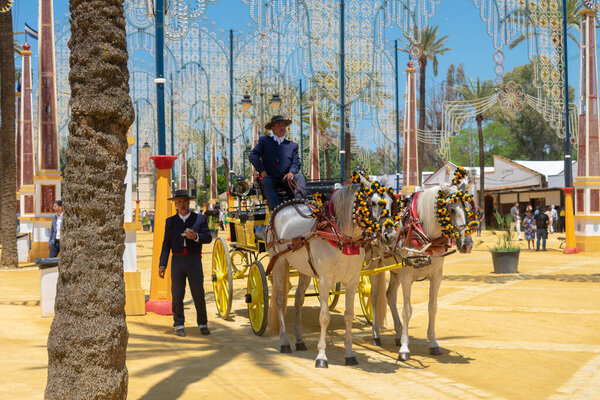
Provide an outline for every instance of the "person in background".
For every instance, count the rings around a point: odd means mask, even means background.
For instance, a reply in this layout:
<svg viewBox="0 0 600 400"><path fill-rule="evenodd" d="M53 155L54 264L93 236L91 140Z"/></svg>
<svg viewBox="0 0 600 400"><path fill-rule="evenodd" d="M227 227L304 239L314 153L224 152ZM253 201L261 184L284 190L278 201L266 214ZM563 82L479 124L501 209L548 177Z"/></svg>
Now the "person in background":
<svg viewBox="0 0 600 400"><path fill-rule="evenodd" d="M540 240L542 240L542 250L546 252L546 241L548 233L548 228L549 220L548 215L544 212L542 207L538 207L538 214L534 216L535 225L536 227L536 251L540 251Z"/></svg>
<svg viewBox="0 0 600 400"><path fill-rule="evenodd" d="M532 211L532 207L528 206L525 217L523 220L523 225L524 235L528 245L528 249L531 250L534 245L535 235L535 228L534 217Z"/></svg>
<svg viewBox="0 0 600 400"><path fill-rule="evenodd" d="M61 231L63 219L63 205L61 200L55 200L53 203L53 210L56 214L52 217L52 221L49 240L48 243L49 253L49 257L52 258L57 257L60 253L60 245Z"/></svg>
<svg viewBox="0 0 600 400"><path fill-rule="evenodd" d="M545 213L548 217L548 234L554 233L553 232L553 214L550 207L547 207Z"/></svg>
<svg viewBox="0 0 600 400"><path fill-rule="evenodd" d="M552 221L552 232L557 232L558 219L559 217L558 213L555 207L555 205L551 205Z"/></svg>
<svg viewBox="0 0 600 400"><path fill-rule="evenodd" d="M514 232L515 228L516 228L518 235L518 239L522 241L521 228L521 219L519 213L519 204L515 203L513 207L511 208L510 212L512 216L512 220L511 222L510 229L511 233Z"/></svg>
<svg viewBox="0 0 600 400"><path fill-rule="evenodd" d="M564 233L565 231L565 215L566 215L564 207L562 208L561 209L559 215L559 225L560 225L559 229L561 233Z"/></svg>
<svg viewBox="0 0 600 400"><path fill-rule="evenodd" d="M225 219L225 213L223 209L219 209L219 221L220 229L224 231L225 229L224 225Z"/></svg>
<svg viewBox="0 0 600 400"><path fill-rule="evenodd" d="M186 335L184 325L185 320L183 303L187 278L196 310L198 326L202 335L211 335L207 325L207 315L204 286L204 279L201 260L202 250L202 244L209 244L212 240L206 216L202 214L197 214L189 209L190 197L187 190L175 190L175 195L168 200L174 200L177 211L175 215L166 219L165 230L159 265L159 277L164 278L168 262L169 255L172 251L171 272L172 309L173 313L175 334L182 337Z"/></svg>

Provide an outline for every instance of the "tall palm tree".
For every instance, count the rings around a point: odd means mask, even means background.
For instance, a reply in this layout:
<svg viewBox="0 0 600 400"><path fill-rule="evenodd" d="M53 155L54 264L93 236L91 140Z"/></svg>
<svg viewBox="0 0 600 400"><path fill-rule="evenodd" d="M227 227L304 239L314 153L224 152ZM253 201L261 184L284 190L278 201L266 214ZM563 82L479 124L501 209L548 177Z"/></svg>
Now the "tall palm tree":
<svg viewBox="0 0 600 400"><path fill-rule="evenodd" d="M64 219L61 238L61 256L54 317L48 340L48 375L45 399L126 399L129 374L125 365L128 336L124 311L125 295L122 260L125 235L123 228L126 166L127 130L135 118L129 92L127 63L128 59L123 0L70 0L71 25L70 56L71 117L63 185Z"/></svg>
<svg viewBox="0 0 600 400"><path fill-rule="evenodd" d="M414 34L419 39L410 43L404 43L404 48L400 50L409 53L411 48L415 47L420 50L419 61L419 67L420 71L419 80L419 121L418 128L421 132L425 130L426 120L426 72L428 61L432 61L434 77L438 74L438 57L453 49L446 47L449 35L438 38L438 26L433 27L427 26ZM421 143L418 145L419 159L422 160L426 154L435 154L435 149L425 149L431 145ZM422 165L425 163L419 162L419 171L418 176L420 186L422 179Z"/></svg>
<svg viewBox="0 0 600 400"><path fill-rule="evenodd" d="M494 89L495 87L491 80L489 80L482 82L478 76L475 83L471 78L467 78L470 83L456 87L456 91L460 94L463 99L473 102L476 108L476 118L478 132L479 150L480 185L480 194L478 197L479 208L484 209L484 169L485 165L484 156L484 145L482 124L485 118L484 116L484 112L479 105L481 100L494 94Z"/></svg>
<svg viewBox="0 0 600 400"><path fill-rule="evenodd" d="M15 128L15 79L12 14L10 10L5 12L0 12L0 104L1 110L0 137L1 146L0 153L0 163L1 177L0 182L1 210L2 216L0 226L0 234L3 238L3 246L0 261L0 266L9 266L16 267L18 263L16 237L17 233L16 214L16 169ZM0 0L0 6L5 6L5 0Z"/></svg>

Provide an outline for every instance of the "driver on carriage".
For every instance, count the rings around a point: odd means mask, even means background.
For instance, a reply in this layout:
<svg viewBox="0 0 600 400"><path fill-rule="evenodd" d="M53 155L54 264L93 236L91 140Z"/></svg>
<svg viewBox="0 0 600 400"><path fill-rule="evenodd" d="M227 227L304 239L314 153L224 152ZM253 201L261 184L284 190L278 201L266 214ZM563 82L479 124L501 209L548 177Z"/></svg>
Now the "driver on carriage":
<svg viewBox="0 0 600 400"><path fill-rule="evenodd" d="M261 136L249 155L249 160L259 174L258 179L262 186L263 192L267 199L269 209L273 211L281 202L276 189L284 189L298 197L306 193L306 186L304 177L300 172L301 165L298 153L298 144L289 140L285 139L286 130L292 121L276 114L265 127L273 132L272 136Z"/></svg>

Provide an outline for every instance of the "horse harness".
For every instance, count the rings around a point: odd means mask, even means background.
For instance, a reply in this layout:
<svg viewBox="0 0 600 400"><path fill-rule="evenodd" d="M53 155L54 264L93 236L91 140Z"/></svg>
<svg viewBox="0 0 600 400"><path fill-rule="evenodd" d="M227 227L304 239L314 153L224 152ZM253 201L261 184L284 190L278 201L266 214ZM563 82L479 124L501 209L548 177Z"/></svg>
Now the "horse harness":
<svg viewBox="0 0 600 400"><path fill-rule="evenodd" d="M429 239L423 230L422 223L417 214L417 200L421 192L416 192L408 199L408 206L403 209L401 220L402 228L398 235L395 247L397 247L399 242L404 238L404 243L430 255L443 252L442 257L453 253L457 250L448 251L453 245L452 240L444 235L434 239Z"/></svg>
<svg viewBox="0 0 600 400"><path fill-rule="evenodd" d="M276 246L288 245L284 249L278 252L271 257L265 275L269 275L272 270L277 259L286 253L296 251L303 247L307 250L309 266L313 272L314 276L318 276L313 264L310 249L309 243L317 237L326 240L332 245L337 247L346 255L358 254L361 246L362 247L371 242L375 238L363 238L357 241L348 236L341 234L335 220L335 216L333 210L333 202L330 200L321 206L317 218L303 213L297 205L305 205L313 209L317 208L314 204L303 199L293 199L279 205L272 213L269 223L269 227L273 233L273 238L278 236L273 222L277 213L286 206L293 206L298 214L303 218L312 219L316 219L309 232L299 237L288 239L276 239L267 243L266 248L270 249Z"/></svg>

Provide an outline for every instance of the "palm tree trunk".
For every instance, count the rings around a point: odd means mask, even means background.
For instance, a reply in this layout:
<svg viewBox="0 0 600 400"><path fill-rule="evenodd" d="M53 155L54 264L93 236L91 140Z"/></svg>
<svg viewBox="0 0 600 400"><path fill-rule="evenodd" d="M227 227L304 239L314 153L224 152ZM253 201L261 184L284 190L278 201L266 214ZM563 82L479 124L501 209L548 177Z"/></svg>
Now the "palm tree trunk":
<svg viewBox="0 0 600 400"><path fill-rule="evenodd" d="M426 110L425 106L426 100L426 74L427 58L421 56L420 61L419 92L419 113L418 128L421 133L425 130L426 114ZM418 185L422 186L422 178L423 166L425 159L426 150L425 147L425 143L419 143L417 134L417 148L419 160L418 165L418 172L417 176L418 180Z"/></svg>
<svg viewBox="0 0 600 400"><path fill-rule="evenodd" d="M0 158L0 167L2 174L0 182L1 188L1 211L2 215L0 228L0 232L3 239L0 266L17 267L18 263L16 237L17 233L16 214L16 164L15 133L15 81L12 12L8 11L0 13L0 71L0 97L2 116L0 127L0 139L1 143Z"/></svg>
<svg viewBox="0 0 600 400"><path fill-rule="evenodd" d="M129 77L123 0L70 0L71 24L70 54L71 118L63 184L64 219L61 238L61 256L54 317L48 340L48 376L45 399L125 399L127 395L128 375L125 363L128 338L124 309L125 295L122 260L125 235L123 228L126 165L127 131L134 118L128 83Z"/></svg>
<svg viewBox="0 0 600 400"><path fill-rule="evenodd" d="M476 119L478 131L479 147L479 157L480 179L480 192L478 198L478 204L480 209L484 211L484 175L485 160L484 147L483 132L482 128L483 114L477 114Z"/></svg>
<svg viewBox="0 0 600 400"><path fill-rule="evenodd" d="M344 163L345 175L343 178L345 182L349 182L351 173L350 168L351 170L351 142L350 125L350 121L349 110L347 109L346 115L344 123L345 123L345 140L344 144L345 156Z"/></svg>
<svg viewBox="0 0 600 400"><path fill-rule="evenodd" d="M326 179L331 179L331 172L329 148L325 148L327 149L324 149L324 158L326 175Z"/></svg>

